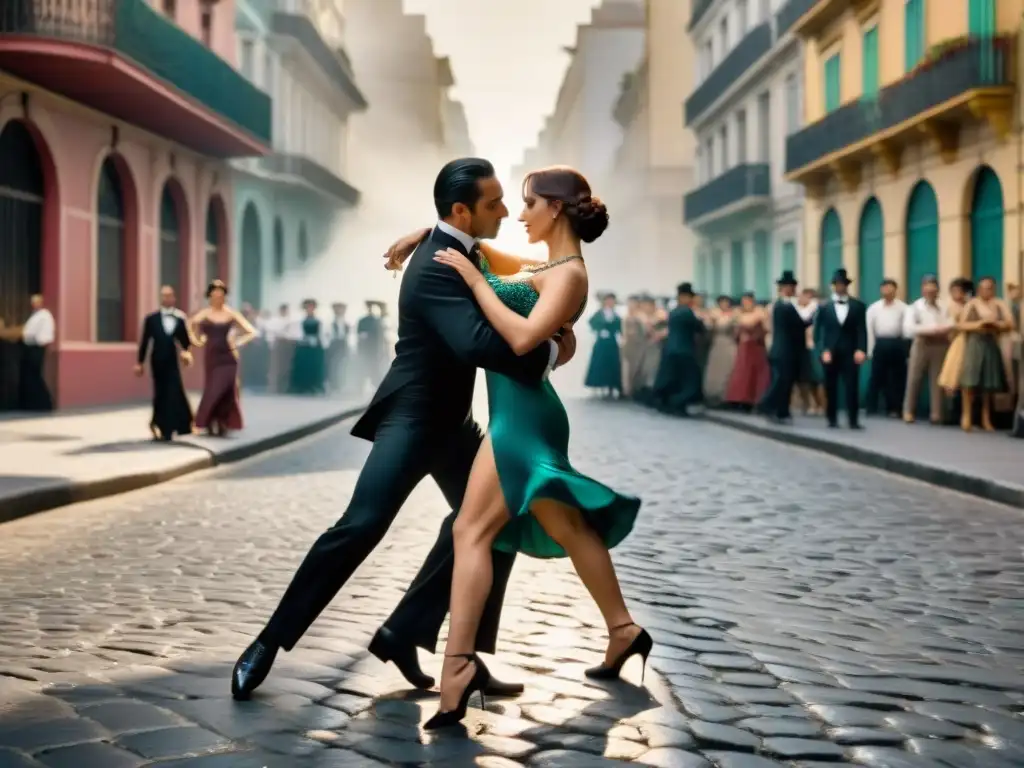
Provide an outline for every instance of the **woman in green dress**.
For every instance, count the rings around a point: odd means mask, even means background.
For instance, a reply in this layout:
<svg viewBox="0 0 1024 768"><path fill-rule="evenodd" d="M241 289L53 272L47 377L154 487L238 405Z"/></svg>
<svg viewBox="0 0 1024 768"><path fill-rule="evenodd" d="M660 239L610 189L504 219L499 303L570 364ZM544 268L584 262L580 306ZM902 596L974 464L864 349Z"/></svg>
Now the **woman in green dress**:
<svg viewBox="0 0 1024 768"><path fill-rule="evenodd" d="M492 547L542 558L569 557L603 614L610 636L604 663L586 672L591 678L616 678L624 662L634 654L646 659L654 643L645 630L635 624L625 604L609 552L630 533L641 505L638 498L620 493L574 470L568 458L569 424L565 408L548 380L532 387L487 370L489 430L476 457L454 531L455 558L450 609L450 625L441 680L441 699L438 713L424 725L428 730L460 722L470 695L485 688L488 675L473 653L480 618L492 583ZM579 243L593 241L607 228L608 214L581 174L563 166L530 173L523 185L524 210L520 216L531 242L546 242L549 260L534 265L483 246L482 271L457 250L439 251L435 258L457 270L467 283L488 320L513 349L523 354L578 320L586 305L588 278Z"/></svg>
<svg viewBox="0 0 1024 768"><path fill-rule="evenodd" d="M589 324L596 337L590 362L585 378L584 387L598 389L607 397L618 396L622 389L622 365L619 345L623 330L621 319L616 312L616 297L614 293L601 293L597 295L603 306L590 317Z"/></svg>

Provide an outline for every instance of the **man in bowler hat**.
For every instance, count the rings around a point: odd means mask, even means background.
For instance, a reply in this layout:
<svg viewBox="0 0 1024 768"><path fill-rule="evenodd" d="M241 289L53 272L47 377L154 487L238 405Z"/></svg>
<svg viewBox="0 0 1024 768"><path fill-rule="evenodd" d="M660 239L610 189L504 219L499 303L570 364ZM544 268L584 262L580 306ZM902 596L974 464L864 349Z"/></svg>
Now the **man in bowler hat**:
<svg viewBox="0 0 1024 768"><path fill-rule="evenodd" d="M815 346L820 352L825 374L826 412L829 427L834 428L838 427L838 397L840 380L845 391L847 415L851 429L860 429L859 416L859 386L860 366L866 358L867 342L866 308L862 302L849 296L848 291L851 281L845 269L841 268L836 270L832 278L833 293L829 301L819 308L814 324L814 334Z"/></svg>
<svg viewBox="0 0 1024 768"><path fill-rule="evenodd" d="M776 282L779 297L773 305L771 312L771 345L769 351L771 374L770 386L759 404L759 410L772 422L783 423L791 419L790 406L793 388L799 376L801 361L806 348L805 335L806 327L793 302L798 282L791 270L786 270Z"/></svg>

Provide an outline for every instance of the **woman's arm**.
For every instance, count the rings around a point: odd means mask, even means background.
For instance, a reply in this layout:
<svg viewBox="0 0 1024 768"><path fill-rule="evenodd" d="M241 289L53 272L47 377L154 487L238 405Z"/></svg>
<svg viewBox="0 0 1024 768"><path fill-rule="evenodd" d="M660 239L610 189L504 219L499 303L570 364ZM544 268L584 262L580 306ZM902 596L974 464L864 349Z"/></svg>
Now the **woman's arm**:
<svg viewBox="0 0 1024 768"><path fill-rule="evenodd" d="M253 340L258 335L256 330L240 312L232 310L232 316L235 323L242 331L241 335L235 337L233 342L236 349L244 346Z"/></svg>
<svg viewBox="0 0 1024 768"><path fill-rule="evenodd" d="M543 341L550 338L570 320L586 297L587 283L585 274L577 269L559 269L548 275L545 280L545 288L529 316L524 318L503 303L486 280L482 278L473 282L471 289L484 315L498 333L509 345L516 355L523 355L534 349Z"/></svg>
<svg viewBox="0 0 1024 768"><path fill-rule="evenodd" d="M479 242L478 245L482 254L486 259L491 272L497 275L515 275L522 271L524 267L537 266L543 262L531 259L527 259L499 250L489 243Z"/></svg>
<svg viewBox="0 0 1024 768"><path fill-rule="evenodd" d="M206 340L198 330L198 325L205 319L208 309L204 308L195 313L192 317L187 320L185 324L191 345L196 347L200 347L204 346Z"/></svg>

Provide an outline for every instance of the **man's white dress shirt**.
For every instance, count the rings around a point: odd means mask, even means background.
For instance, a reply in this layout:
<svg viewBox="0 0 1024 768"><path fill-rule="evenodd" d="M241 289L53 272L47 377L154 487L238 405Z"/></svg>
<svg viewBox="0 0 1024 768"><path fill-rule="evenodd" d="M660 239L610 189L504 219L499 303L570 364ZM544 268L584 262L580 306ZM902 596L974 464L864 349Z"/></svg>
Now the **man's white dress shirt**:
<svg viewBox="0 0 1024 768"><path fill-rule="evenodd" d="M899 299L895 299L891 302L886 302L884 299L880 299L870 305L866 314L866 321L868 337L868 356L872 355L876 340L880 338L902 338L903 330L907 305Z"/></svg>
<svg viewBox="0 0 1024 768"><path fill-rule="evenodd" d="M176 329L177 322L179 318L183 319L181 314L176 308L172 308L161 307L161 320L164 331L169 336L173 336Z"/></svg>
<svg viewBox="0 0 1024 768"><path fill-rule="evenodd" d="M849 313L849 296L841 297L836 294L832 294L832 300L834 304L834 308L839 324L844 325Z"/></svg>
<svg viewBox="0 0 1024 768"><path fill-rule="evenodd" d="M55 321L51 312L45 308L41 308L33 313L25 324L22 333L25 345L44 347L53 343L55 339Z"/></svg>
<svg viewBox="0 0 1024 768"><path fill-rule="evenodd" d="M922 297L912 303L904 315L903 335L912 339L917 337L919 333L930 336L950 331L953 327L947 308L937 301L933 304Z"/></svg>

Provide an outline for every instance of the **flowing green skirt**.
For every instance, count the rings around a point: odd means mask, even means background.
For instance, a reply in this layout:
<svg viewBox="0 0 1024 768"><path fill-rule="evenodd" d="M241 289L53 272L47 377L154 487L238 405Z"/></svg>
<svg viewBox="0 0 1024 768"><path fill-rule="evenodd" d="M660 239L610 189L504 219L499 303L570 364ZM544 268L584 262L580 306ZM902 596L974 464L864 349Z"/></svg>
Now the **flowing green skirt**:
<svg viewBox="0 0 1024 768"><path fill-rule="evenodd" d="M568 458L569 422L563 404L548 380L537 386L526 386L502 375L488 371L486 375L489 404L489 431L500 483L511 518L496 540L494 548L507 552L520 552L536 558L557 558L566 556L565 550L547 534L530 512L531 504L538 500L553 500L580 510L585 520L598 534L609 550L623 541L633 528L641 503L638 498L620 493L574 470Z"/></svg>

